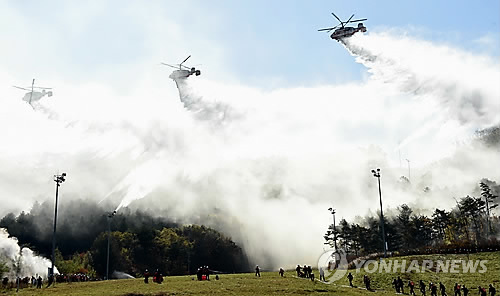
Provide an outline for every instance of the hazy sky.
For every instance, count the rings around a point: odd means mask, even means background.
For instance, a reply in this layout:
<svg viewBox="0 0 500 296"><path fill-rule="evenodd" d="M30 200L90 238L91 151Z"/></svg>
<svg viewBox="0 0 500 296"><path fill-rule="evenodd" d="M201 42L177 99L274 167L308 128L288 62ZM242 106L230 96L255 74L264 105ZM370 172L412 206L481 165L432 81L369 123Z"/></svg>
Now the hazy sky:
<svg viewBox="0 0 500 296"><path fill-rule="evenodd" d="M369 18L365 23L369 31L400 30L428 40L498 57L500 53L500 1L494 1L355 1L215 1L0 1L1 49L0 66L25 84L36 76L40 81L50 83L52 78L63 77L68 80L103 80L117 88L127 88L139 71L147 71L161 61L175 63L192 53L191 64L201 64L205 75L210 79L238 81L254 87L265 88L327 84L359 80L367 69L355 63L348 53L324 32L317 32L318 28L333 26L338 23L329 13L334 12L345 21L354 12L356 18Z"/></svg>

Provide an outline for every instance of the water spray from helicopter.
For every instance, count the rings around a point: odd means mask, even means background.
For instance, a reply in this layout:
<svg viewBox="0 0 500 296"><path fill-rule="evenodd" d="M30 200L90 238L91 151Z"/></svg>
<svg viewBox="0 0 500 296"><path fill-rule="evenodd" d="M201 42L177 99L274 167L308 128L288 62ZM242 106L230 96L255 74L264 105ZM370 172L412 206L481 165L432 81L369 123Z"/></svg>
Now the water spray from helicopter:
<svg viewBox="0 0 500 296"><path fill-rule="evenodd" d="M39 101L61 118L73 120L71 125L61 119L48 120L26 112L19 107L14 115L4 113L6 120L18 115L24 135L5 123L1 132L7 144L0 148L4 168L0 168L1 174L11 178L0 187L4 196L15 194L33 199L48 185L38 175L51 175L54 166L65 167L79 181L66 185L67 194L89 198L108 196L107 202L123 207L148 208L179 223L202 223L219 229L244 246L251 259L269 258L269 266L287 266L316 260L322 246L325 227L329 222L328 208L333 206L346 218L352 218L361 211L359 204L366 206L365 210L377 207L376 189L369 171L376 165L384 168L384 200L389 204L414 203L444 205L448 202L434 197L466 193L480 176L496 180L499 176L484 169L485 164L498 159L498 155L488 150L462 151L467 157L454 159L438 168L428 165L444 157L453 157L455 139L470 134L471 124L479 127L497 123L498 115L494 112L499 91L487 83L500 74L497 67L472 54L415 39L400 39L395 36L375 34L363 35L362 31L342 41L371 74L363 82L315 87L295 87L265 91L214 81L203 81L206 90L194 89L190 80L200 71L184 65L187 59L178 64L170 77L178 87L179 97L165 95L163 91L140 87L129 95L118 94L101 85L89 90L88 86L66 90L58 88L58 94L65 102ZM392 169L390 155L395 145L394 139L408 138L408 131L430 125L411 145L420 154L412 155L412 189L404 192L395 184L400 176L399 171ZM464 81L456 75L444 75L440 69L468 69L471 64L472 73ZM423 194L419 185L447 183L447 188L433 188L433 193ZM464 166L470 169L449 179L450 170ZM11 185L23 183L25 178L32 180L30 188ZM245 114L236 120L229 120L227 114ZM47 141L54 133L66 140L54 139L52 144ZM22 178L9 175L13 171L25 172ZM393 52L391 48L405 48L404 54ZM36 117L36 124L28 125L23 122ZM34 145L17 145L28 138ZM442 124L432 124L431 118L438 118ZM430 73L436 73L439 79L433 81ZM353 22L350 17L340 29ZM161 87L173 90L171 83ZM281 251L286 243L288 252Z"/></svg>

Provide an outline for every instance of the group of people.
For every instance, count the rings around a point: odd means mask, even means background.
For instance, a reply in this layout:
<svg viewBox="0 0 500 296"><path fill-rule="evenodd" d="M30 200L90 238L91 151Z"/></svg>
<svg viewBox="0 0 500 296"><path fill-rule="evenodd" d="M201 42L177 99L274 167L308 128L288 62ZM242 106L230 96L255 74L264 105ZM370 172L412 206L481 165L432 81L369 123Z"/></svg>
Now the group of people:
<svg viewBox="0 0 500 296"><path fill-rule="evenodd" d="M16 280L11 283L9 282L9 278L5 276L2 280L2 286L3 288L14 287L26 288L30 286L31 284L31 287L42 288L43 281L42 277L37 274L36 276L20 278L20 277L16 278Z"/></svg>
<svg viewBox="0 0 500 296"><path fill-rule="evenodd" d="M447 295L446 290L446 286L441 282L438 284L431 282L430 281L428 287L421 279L419 282L419 289L420 293L424 296L426 295L426 290L429 291L431 296L438 296L438 289L441 296ZM453 289L454 296L463 296L468 296L470 290L466 286L465 284L461 285L455 282ZM393 280L392 284L395 289L396 293L400 293L405 294L404 289L405 285L402 279L399 276ZM488 291L484 288L480 286L478 288L480 296L496 296L496 289L490 283ZM409 280L407 286L409 289L409 295L415 295L415 285L413 281Z"/></svg>
<svg viewBox="0 0 500 296"><path fill-rule="evenodd" d="M15 287L24 288L33 287L41 289L44 281L40 275L37 274L30 277L28 276L22 278L20 277L14 280L10 281L8 277L2 278L2 288L11 288ZM55 282L59 283L68 282L84 282L93 280L97 280L94 278L92 278L85 274L79 273L77 274L66 275L64 274L56 274L55 276L49 275L46 280L48 288Z"/></svg>
<svg viewBox="0 0 500 296"><path fill-rule="evenodd" d="M297 273L297 276L303 278L310 278L312 282L313 280L314 282L314 274L312 271L312 267L310 266L305 265L302 267L299 265L297 265L296 269L295 269Z"/></svg>
<svg viewBox="0 0 500 296"><path fill-rule="evenodd" d="M144 273L144 283L148 284L149 282L149 277L153 276L153 282L160 284L164 281L163 275L159 272L159 269L155 269L157 270L152 274L146 269Z"/></svg>
<svg viewBox="0 0 500 296"><path fill-rule="evenodd" d="M210 275L211 271L208 266L202 266L198 268L196 273L198 282L199 281L204 280L210 280Z"/></svg>
<svg viewBox="0 0 500 296"><path fill-rule="evenodd" d="M371 280L368 275L364 275L363 278L363 283L365 286L366 290L372 291L371 290ZM350 287L354 287L353 283L352 282L354 277L353 276L351 272L349 272L347 276L348 282L349 280L349 285Z"/></svg>
<svg viewBox="0 0 500 296"><path fill-rule="evenodd" d="M93 280L96 280L83 273L76 273L74 274L56 274L56 281L57 283L64 282L85 282Z"/></svg>

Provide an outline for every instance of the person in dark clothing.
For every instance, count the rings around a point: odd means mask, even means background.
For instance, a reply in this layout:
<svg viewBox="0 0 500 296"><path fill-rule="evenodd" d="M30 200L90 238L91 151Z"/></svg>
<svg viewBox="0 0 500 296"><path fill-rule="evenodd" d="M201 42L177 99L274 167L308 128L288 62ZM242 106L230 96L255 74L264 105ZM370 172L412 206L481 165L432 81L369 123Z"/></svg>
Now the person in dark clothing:
<svg viewBox="0 0 500 296"><path fill-rule="evenodd" d="M454 288L454 296L461 296L461 288L459 284L457 283L455 283Z"/></svg>
<svg viewBox="0 0 500 296"><path fill-rule="evenodd" d="M402 279L398 276L397 281L397 283L402 294L404 294L404 284Z"/></svg>
<svg viewBox="0 0 500 296"><path fill-rule="evenodd" d="M206 277L207 280L210 280L210 270L208 266L205 266L204 269L204 273Z"/></svg>
<svg viewBox="0 0 500 296"><path fill-rule="evenodd" d="M54 277L52 273L51 275L49 275L48 279L48 283L47 287L50 287L52 284L54 280Z"/></svg>
<svg viewBox="0 0 500 296"><path fill-rule="evenodd" d="M349 281L349 285L352 287L353 287L352 280L353 280L353 276L349 271L349 273L347 277Z"/></svg>
<svg viewBox="0 0 500 296"><path fill-rule="evenodd" d="M468 296L469 289L464 285L466 284L462 285L463 296Z"/></svg>
<svg viewBox="0 0 500 296"><path fill-rule="evenodd" d="M409 280L408 282L408 286L410 290L409 294L412 295L416 295L414 291L414 286L415 286L413 282L414 281Z"/></svg>
<svg viewBox="0 0 500 296"><path fill-rule="evenodd" d="M200 281L202 280L202 267L199 267L197 270L196 274L197 276L197 280Z"/></svg>
<svg viewBox="0 0 500 296"><path fill-rule="evenodd" d="M435 284L431 283L430 282L430 286L431 296L437 296L437 286Z"/></svg>
<svg viewBox="0 0 500 296"><path fill-rule="evenodd" d="M425 283L421 280L419 281L420 291L422 294L424 296L426 295L426 287Z"/></svg>
<svg viewBox="0 0 500 296"><path fill-rule="evenodd" d="M320 281L326 281L325 279L324 270L321 266L319 270L320 277Z"/></svg>
<svg viewBox="0 0 500 296"><path fill-rule="evenodd" d="M279 274L282 278L284 275L284 270L285 269L281 268L279 270Z"/></svg>
<svg viewBox="0 0 500 296"><path fill-rule="evenodd" d="M41 289L42 287L43 281L41 276L39 276L37 280L37 288Z"/></svg>
<svg viewBox="0 0 500 296"><path fill-rule="evenodd" d="M148 284L149 282L150 273L149 272L147 268L144 273L144 283Z"/></svg>
<svg viewBox="0 0 500 296"><path fill-rule="evenodd" d="M261 277L259 276L261 276L260 273L260 269L258 265L256 265L255 272L255 276Z"/></svg>
<svg viewBox="0 0 500 296"><path fill-rule="evenodd" d="M395 277L392 282L392 284L395 289L396 293L400 293L400 291L398 281Z"/></svg>
<svg viewBox="0 0 500 296"><path fill-rule="evenodd" d="M307 266L305 264L303 267L303 272L305 277L308 278L309 276L309 270Z"/></svg>
<svg viewBox="0 0 500 296"><path fill-rule="evenodd" d="M363 281L365 285L366 290L370 291L371 289L371 285L369 277L366 275L364 275Z"/></svg>
<svg viewBox="0 0 500 296"><path fill-rule="evenodd" d="M297 273L297 277L301 277L301 269L300 265L297 265L296 269L295 269Z"/></svg>
<svg viewBox="0 0 500 296"><path fill-rule="evenodd" d="M445 296L447 295L446 293L446 289L443 283L441 281L439 284L439 288L441 295L441 296Z"/></svg>
<svg viewBox="0 0 500 296"><path fill-rule="evenodd" d="M483 288L480 286L478 286L479 294L481 296L487 296L487 292L485 288Z"/></svg>
<svg viewBox="0 0 500 296"><path fill-rule="evenodd" d="M153 277L153 282L155 282L159 284L161 284L163 281L163 277L161 273L160 274L159 269L156 269L156 270Z"/></svg>
<svg viewBox="0 0 500 296"><path fill-rule="evenodd" d="M489 286L489 296L495 296L496 294L496 290L491 283Z"/></svg>
<svg viewBox="0 0 500 296"><path fill-rule="evenodd" d="M2 285L5 289L6 287L7 286L9 281L8 277L4 277L2 281Z"/></svg>

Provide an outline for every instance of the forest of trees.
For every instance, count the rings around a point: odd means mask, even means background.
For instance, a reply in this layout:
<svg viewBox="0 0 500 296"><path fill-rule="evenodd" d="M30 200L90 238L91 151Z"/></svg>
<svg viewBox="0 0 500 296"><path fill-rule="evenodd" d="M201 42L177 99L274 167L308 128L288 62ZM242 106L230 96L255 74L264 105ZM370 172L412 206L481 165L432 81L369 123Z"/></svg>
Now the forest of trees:
<svg viewBox="0 0 500 296"><path fill-rule="evenodd" d="M249 262L242 249L229 238L208 227L192 225L180 227L164 218L153 217L145 212L123 209L111 219L110 252L110 273L115 270L139 276L146 269L153 270L158 268L166 275L194 274L199 266L208 265L211 269L226 272L239 272L249 270ZM62 274L83 273L97 277L104 277L106 270L108 214L95 203L78 200L60 207L57 228L57 236L56 265ZM35 204L29 213L22 212L17 216L11 213L0 219L0 228L6 228L11 236L17 237L20 245L29 247L41 255L50 258L52 249L53 203L47 202L42 204Z"/></svg>
<svg viewBox="0 0 500 296"><path fill-rule="evenodd" d="M436 208L430 217L415 213L410 206L403 204L397 207L397 214L389 218L384 215L384 222L387 245L390 252L403 253L421 251L431 249L472 249L484 246L493 246L500 247L497 238L500 222L500 218L490 212L498 206L498 197L486 182L480 182L481 197L466 196L458 200L456 207L449 211ZM324 237L327 243L333 247L337 239L337 248L341 248L351 255L358 256L381 252L383 248L383 239L380 228L381 218L377 217L365 217L363 225L348 222L343 218L337 226L330 225Z"/></svg>
<svg viewBox="0 0 500 296"><path fill-rule="evenodd" d="M155 217L145 212L122 209L112 219L108 220L109 213L96 203L82 200L77 200L61 204L59 210L57 234L56 264L60 272L65 274L84 273L96 277L104 277L106 270L108 227L110 221L110 272L116 270L139 276L146 269L153 270L158 268L166 275L194 274L199 266L208 265L211 269L226 272L240 272L250 270L249 263L244 251L229 238L210 228L196 225L180 226L162 217ZM384 217L385 232L389 252L404 253L426 250L483 248L491 246L500 247L497 239L500 228L500 219L490 211L498 206L498 186L493 182L484 180L479 183L480 197L466 196L457 200L457 205L450 210L436 208L429 216L421 214L405 204L398 206L395 214ZM0 219L0 228L6 228L11 236L17 237L20 245L28 247L43 256L50 258L52 247L53 203L46 202L42 204L36 203L29 213L22 212L17 216L11 213ZM380 229L380 217L366 217L358 223L350 223L344 219L334 228L331 224L324 237L327 243L333 246L335 242L351 256L362 256L382 251L382 237ZM0 263L0 271L5 270L5 265Z"/></svg>

